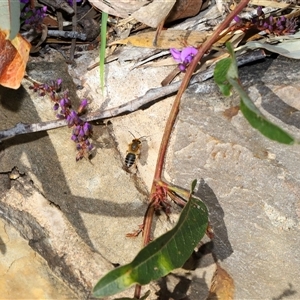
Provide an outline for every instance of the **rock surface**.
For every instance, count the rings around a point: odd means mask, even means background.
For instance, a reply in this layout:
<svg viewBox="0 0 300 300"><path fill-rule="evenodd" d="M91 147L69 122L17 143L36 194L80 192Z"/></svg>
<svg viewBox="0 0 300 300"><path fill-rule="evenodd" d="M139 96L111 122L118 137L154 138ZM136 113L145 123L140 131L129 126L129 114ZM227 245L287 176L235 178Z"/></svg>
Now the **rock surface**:
<svg viewBox="0 0 300 300"><path fill-rule="evenodd" d="M56 275L63 279L75 293L79 299L91 299L91 291L97 280L116 265L129 262L141 248L141 237L129 240L125 235L136 230L141 223L146 210L147 188L143 180L134 169L129 172L124 167L124 160L129 143L133 138L129 131L136 133L134 129L138 128L138 134L151 135L147 140L149 150L140 169L144 171L146 183L150 186L154 169L159 138L171 103L170 99L150 108L145 112L135 112L133 121L130 116L114 119L112 125L105 126L101 125L94 126L94 142L97 149L91 162L84 159L76 163L75 158L75 145L70 139L70 129L62 128L43 133L20 136L4 142L1 146L1 162L0 173L4 176L1 182L1 197L0 206L1 216L16 228L29 242L30 246L42 256ZM19 122L32 123L54 119L55 115L47 97L42 98L30 90L28 82L24 81L23 87L16 91L1 88L1 109L5 116L1 121L1 128L10 128ZM70 89L72 102L76 105L79 101L74 93L75 87L61 59L57 56L54 61L33 63L29 64L29 75L42 82L63 78L64 88ZM159 235L172 227L177 218L178 210L174 211L169 223L163 216L163 221L156 224L156 234ZM204 280L200 280L206 292L214 269L213 265L209 264L211 270ZM160 285L152 285L152 299L157 299L156 293L163 289ZM132 288L118 296L133 296ZM6 180L8 175L15 180ZM132 99L135 92L130 90ZM206 272L202 267L201 275ZM149 130L156 128L157 132ZM196 287L200 283L195 281ZM125 72L130 72L128 67Z"/></svg>
<svg viewBox="0 0 300 300"><path fill-rule="evenodd" d="M69 288L49 270L45 260L41 257L29 246L27 241L21 237L19 233L12 226L5 224L3 220L0 220L0 247L1 257L0 272L1 276L0 285L0 293L2 299L24 299L26 294L26 299L74 299L75 296Z"/></svg>
<svg viewBox="0 0 300 300"><path fill-rule="evenodd" d="M287 146L268 140L250 126L236 107L239 103L239 97L235 95L229 98L222 97L216 87L209 82L193 86L184 94L172 144L169 153L168 163L166 171L174 184L188 188L193 179L201 179L197 193L209 208L211 224L215 232L214 252L223 267L232 277L236 286L235 299L283 299L284 295L291 299L299 299L300 280L298 275L300 264L299 248L300 242L297 237L300 231L299 219L300 205L299 164L300 156L299 145ZM241 68L240 76L252 99L272 121L281 126L298 138L300 119L298 101L295 101L295 95L299 93L300 63L279 57L276 61L268 60L264 63Z"/></svg>
<svg viewBox="0 0 300 300"><path fill-rule="evenodd" d="M284 146L268 140L251 128L238 110L238 96L223 99L211 81L190 87L184 97L168 153L165 177L178 185L189 188L191 181L196 178L200 181L198 193L210 210L210 219L215 233L214 248L211 252L211 243L202 244L189 266L151 285L151 299L182 299L188 295L190 299L206 299L215 267L214 255L234 281L236 289L235 299L280 299L288 294L290 300L299 298L297 288L300 284L296 271L299 269L298 242L300 206L299 199L298 146ZM134 231L141 222L146 209L147 194L151 184L160 140L172 101L171 97L166 100L132 114L112 119L112 125L94 127L94 140L97 150L91 162L84 160L75 163L75 145L70 139L70 129L62 128L47 132L17 137L0 145L1 198L0 203L1 217L17 228L33 249L45 259L52 270L75 292L78 299L91 299L91 289L98 279L115 265L129 262L141 248L141 237L134 239L125 239L125 234ZM299 138L299 105L295 99L298 92L299 62L277 59L241 69L241 79L248 88L255 103L275 122L288 129ZM88 90L82 90L81 95L92 90L92 108L120 105L157 85L168 72L167 68L161 73L152 69L148 71L131 70L132 63L125 66L113 61L109 66L107 78L109 95L112 101L106 104L101 97L98 85L99 74L95 71L87 75L81 69L77 75L76 81L87 82ZM0 128L9 128L22 121L30 123L54 119L54 114L47 99L42 99L28 89L28 83L24 82L24 86L17 91L0 90L1 111L4 117L0 121ZM40 81L61 78L72 93L72 101L78 102L75 86L59 58L53 62L30 64L31 75ZM146 136L141 157L137 164L138 172L127 172L124 168L124 159L128 145L133 138L131 132L137 137ZM163 214L155 224L155 234L159 235L172 227L180 210L174 207L169 222ZM130 83L135 83L144 89L132 89ZM15 180L7 180L7 176L16 173ZM132 289L122 295L133 296ZM129 79L128 74L134 75L138 80Z"/></svg>

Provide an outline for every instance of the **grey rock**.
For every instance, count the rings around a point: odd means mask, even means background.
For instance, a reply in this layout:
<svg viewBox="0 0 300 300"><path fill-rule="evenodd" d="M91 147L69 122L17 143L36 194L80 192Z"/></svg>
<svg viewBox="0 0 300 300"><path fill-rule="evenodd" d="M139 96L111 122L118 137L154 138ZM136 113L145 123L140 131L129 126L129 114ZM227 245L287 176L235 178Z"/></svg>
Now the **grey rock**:
<svg viewBox="0 0 300 300"><path fill-rule="evenodd" d="M51 269L71 287L80 299L85 299L90 296L92 288L99 278L113 268L113 264L123 264L130 261L141 248L141 238L133 239L126 238L126 234L137 229L142 222L146 208L145 195L138 191L132 176L124 169L107 125L94 126L94 141L97 148L91 161L84 159L76 163L75 158L76 152L75 143L71 141L71 129L66 128L34 134L19 136L4 142L0 145L1 166L0 164L1 181L0 214L3 219L13 225L28 240L31 247L46 259ZM0 120L0 127L4 129L12 127L19 122L31 123L56 119L51 103L47 97L41 97L27 88L29 84L25 81L22 87L16 91L0 88L1 112L4 117ZM67 66L61 60L54 62L29 64L29 75L42 82L63 78L64 88L69 88L75 109L79 101L76 95L76 88L67 71ZM21 173L20 177L12 181L10 190L7 175L16 169ZM143 191L142 180L140 186Z"/></svg>
<svg viewBox="0 0 300 300"><path fill-rule="evenodd" d="M298 236L300 231L299 220L300 205L299 164L300 154L298 145L289 146L270 141L250 126L239 111L231 115L227 113L240 103L237 94L225 99L211 81L201 84L195 84L187 90L182 100L174 135L174 141L170 148L166 171L174 184L188 188L193 179L199 179L199 184L197 193L209 208L211 224L215 233L213 253L233 278L236 288L235 299L283 299L284 295L291 299L299 299L299 290L300 282L298 274L300 266L299 252L300 242ZM241 81L248 90L252 99L272 121L281 126L296 136L299 136L300 117L298 109L291 105L293 96L290 89L299 86L300 71L300 62L281 58L274 60L267 60L263 63L245 67L240 70ZM276 95L281 91L281 98Z"/></svg>
<svg viewBox="0 0 300 300"><path fill-rule="evenodd" d="M268 140L252 128L236 108L240 101L235 93L230 99L222 97L213 83L209 81L191 86L185 93L168 152L166 175L176 184L188 189L193 178L200 179L197 193L209 208L211 224L215 233L213 244L205 241L184 268L151 285L151 299L168 296L180 300L187 294L193 300L206 299L211 278L215 268L215 257L234 280L236 287L236 299L280 299L285 296L294 299L298 298L299 243L297 239L300 211L299 194L299 150L297 145L285 146ZM130 261L141 248L141 238L127 240L124 235L141 225L146 208L147 190L143 182L150 186L161 134L172 99L138 112L113 120L114 127L101 125L93 127L97 150L91 162L85 160L75 163L75 145L69 140L70 134L69 128L61 128L49 132L17 137L0 145L1 200L0 207L1 217L14 226L29 242L30 246L45 258L52 270L70 286L80 299L90 298L91 289L98 279L113 267L112 263L124 264ZM282 126L299 138L299 105L296 100L299 81L299 63L281 58L241 69L241 79L248 89L253 100L272 121ZM10 128L20 121L31 123L55 119L48 100L39 97L28 89L28 84L24 81L24 86L15 91L0 88L1 111L3 116L0 121L1 128ZM142 135L148 136L149 155L143 165L138 162L139 171L136 176L123 170L124 154L134 128ZM61 77L72 93L72 99L78 104L75 87L62 62L40 63L31 65L28 72L39 81ZM174 225L178 210L173 209L169 224L163 214L155 224L155 233L161 234ZM8 174L17 170L21 175L17 178L8 182ZM122 92L129 99L134 97L123 90L121 83ZM40 77L46 67L45 78ZM132 296L132 290L123 295ZM99 82L96 76L91 81ZM126 79L126 75L117 75Z"/></svg>

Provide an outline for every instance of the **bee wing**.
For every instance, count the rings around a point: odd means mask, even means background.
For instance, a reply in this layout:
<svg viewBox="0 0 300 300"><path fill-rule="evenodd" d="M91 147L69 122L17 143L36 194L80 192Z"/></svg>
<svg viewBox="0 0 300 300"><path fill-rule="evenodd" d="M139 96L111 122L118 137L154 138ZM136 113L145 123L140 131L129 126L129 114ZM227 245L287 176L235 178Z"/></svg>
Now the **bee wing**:
<svg viewBox="0 0 300 300"><path fill-rule="evenodd" d="M141 148L140 147L139 161L142 166L146 165L147 163L149 148L148 142L147 140L143 140Z"/></svg>

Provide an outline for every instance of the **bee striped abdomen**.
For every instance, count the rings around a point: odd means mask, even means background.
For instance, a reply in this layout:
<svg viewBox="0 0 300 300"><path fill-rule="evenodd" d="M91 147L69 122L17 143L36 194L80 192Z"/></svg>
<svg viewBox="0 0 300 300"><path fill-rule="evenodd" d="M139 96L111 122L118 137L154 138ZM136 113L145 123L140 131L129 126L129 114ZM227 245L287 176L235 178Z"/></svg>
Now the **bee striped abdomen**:
<svg viewBox="0 0 300 300"><path fill-rule="evenodd" d="M132 153L128 153L125 158L125 164L127 168L130 168L135 162L136 158L136 154Z"/></svg>

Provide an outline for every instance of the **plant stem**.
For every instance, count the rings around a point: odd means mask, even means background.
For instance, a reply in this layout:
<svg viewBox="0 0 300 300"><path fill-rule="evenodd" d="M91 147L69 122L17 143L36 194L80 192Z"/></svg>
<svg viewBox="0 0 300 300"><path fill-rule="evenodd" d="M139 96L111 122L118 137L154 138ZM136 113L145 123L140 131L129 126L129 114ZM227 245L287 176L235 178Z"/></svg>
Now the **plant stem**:
<svg viewBox="0 0 300 300"><path fill-rule="evenodd" d="M161 179L165 156L172 130L174 124L179 111L180 101L183 94L185 90L188 85L194 71L198 63L204 55L211 47L214 43L220 39L221 32L227 28L234 17L240 13L247 5L250 0L242 0L230 14L226 18L215 31L211 37L203 43L199 50L197 54L193 59L192 62L188 68L176 96L167 121L161 143L158 156L155 172L150 195L149 197L150 201L149 205L144 218L143 229L143 243L145 247L149 243L153 217L155 210L153 203L153 199L155 194L157 190L157 186L163 183ZM140 293L139 286L136 286L136 290L135 297ZM166 183L165 185L167 188L168 186Z"/></svg>
<svg viewBox="0 0 300 300"><path fill-rule="evenodd" d="M187 71L184 77L175 99L170 113L167 121L159 151L153 183L152 190L151 192L155 191L155 182L161 180L161 178L165 156L172 129L179 111L180 101L183 94L187 86L198 63L204 55L211 47L212 45L220 39L220 35L222 31L226 29L230 24L234 17L240 13L247 5L250 0L242 0L230 14L226 18L214 32L212 36L208 39L201 45L197 54L193 59L190 65L187 69Z"/></svg>

